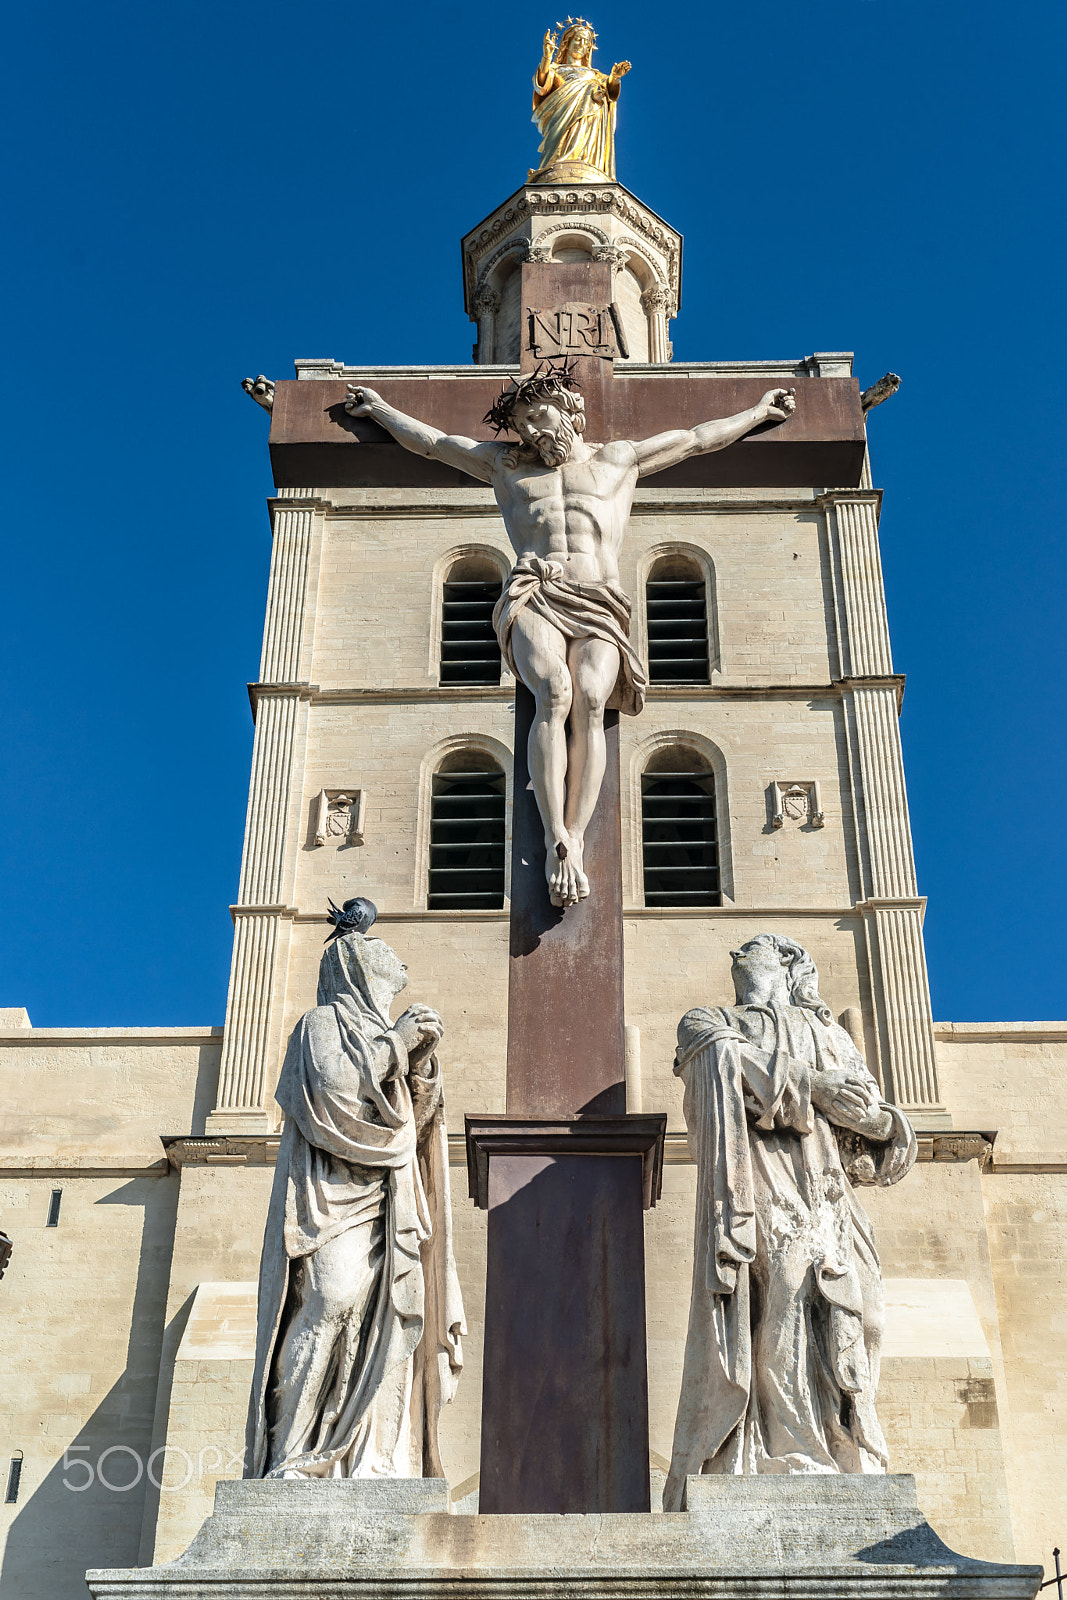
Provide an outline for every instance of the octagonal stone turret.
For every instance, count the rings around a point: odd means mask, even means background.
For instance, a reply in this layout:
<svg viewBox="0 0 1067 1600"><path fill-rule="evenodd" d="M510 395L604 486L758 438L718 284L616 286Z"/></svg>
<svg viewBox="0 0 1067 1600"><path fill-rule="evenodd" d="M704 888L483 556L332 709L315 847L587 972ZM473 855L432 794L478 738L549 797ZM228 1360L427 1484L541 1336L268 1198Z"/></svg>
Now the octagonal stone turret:
<svg viewBox="0 0 1067 1600"><path fill-rule="evenodd" d="M668 328L680 305L682 237L619 183L606 182L579 186L526 184L462 239L465 309L479 329L473 356L477 364L513 364L519 362L521 333L520 268L523 261L550 262L609 261L613 271L613 296L625 329L629 362L669 363L672 351Z"/></svg>

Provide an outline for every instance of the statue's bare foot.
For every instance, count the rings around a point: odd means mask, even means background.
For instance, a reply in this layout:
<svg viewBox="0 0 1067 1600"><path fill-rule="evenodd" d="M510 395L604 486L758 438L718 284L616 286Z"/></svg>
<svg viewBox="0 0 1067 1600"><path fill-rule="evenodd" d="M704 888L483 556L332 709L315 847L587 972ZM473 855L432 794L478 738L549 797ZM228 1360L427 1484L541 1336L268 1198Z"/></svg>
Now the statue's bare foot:
<svg viewBox="0 0 1067 1600"><path fill-rule="evenodd" d="M582 869L582 840L568 836L564 839L549 842L546 863L546 874L551 904L563 908L575 904L589 893L588 881Z"/></svg>
<svg viewBox="0 0 1067 1600"><path fill-rule="evenodd" d="M584 836L572 833L570 837L569 859L572 865L577 895L578 900L589 897L589 881L584 872Z"/></svg>

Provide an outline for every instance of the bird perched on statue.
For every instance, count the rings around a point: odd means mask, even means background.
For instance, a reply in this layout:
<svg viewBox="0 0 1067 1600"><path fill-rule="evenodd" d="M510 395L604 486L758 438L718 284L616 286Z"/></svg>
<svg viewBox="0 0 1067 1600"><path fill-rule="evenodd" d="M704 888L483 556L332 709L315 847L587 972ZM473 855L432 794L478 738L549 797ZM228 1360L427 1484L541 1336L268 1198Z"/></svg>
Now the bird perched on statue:
<svg viewBox="0 0 1067 1600"><path fill-rule="evenodd" d="M345 901L340 909L328 897L329 917L334 926L324 942L328 944L331 940L354 932L365 934L370 928L377 918L377 907L368 899L361 897L355 897Z"/></svg>

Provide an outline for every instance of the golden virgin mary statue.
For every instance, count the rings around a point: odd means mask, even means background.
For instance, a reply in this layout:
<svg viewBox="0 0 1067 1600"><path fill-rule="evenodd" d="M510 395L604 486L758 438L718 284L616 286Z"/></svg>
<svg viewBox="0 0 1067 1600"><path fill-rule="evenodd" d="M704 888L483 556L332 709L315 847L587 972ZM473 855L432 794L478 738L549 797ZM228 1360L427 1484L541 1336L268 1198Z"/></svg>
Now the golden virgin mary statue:
<svg viewBox="0 0 1067 1600"><path fill-rule="evenodd" d="M616 106L622 78L630 69L630 62L616 63L607 77L590 65L597 35L585 19L569 19L558 45L555 33L545 33L542 59L534 76L533 119L542 136L539 169L529 171L528 181L550 183L596 182L615 179L614 139Z"/></svg>

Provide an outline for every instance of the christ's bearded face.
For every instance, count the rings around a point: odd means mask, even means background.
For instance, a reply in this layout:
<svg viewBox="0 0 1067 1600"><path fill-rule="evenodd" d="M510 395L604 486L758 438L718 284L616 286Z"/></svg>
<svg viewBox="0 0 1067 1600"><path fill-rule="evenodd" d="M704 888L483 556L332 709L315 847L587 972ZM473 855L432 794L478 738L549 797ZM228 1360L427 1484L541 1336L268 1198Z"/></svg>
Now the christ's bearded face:
<svg viewBox="0 0 1067 1600"><path fill-rule="evenodd" d="M554 468L563 465L570 457L577 434L570 413L547 401L521 402L514 407L511 417L511 426L518 436L526 453L539 455L545 465Z"/></svg>

